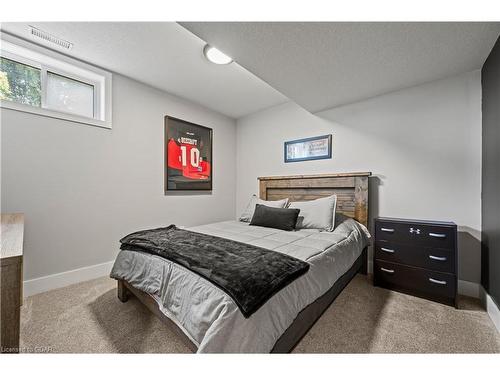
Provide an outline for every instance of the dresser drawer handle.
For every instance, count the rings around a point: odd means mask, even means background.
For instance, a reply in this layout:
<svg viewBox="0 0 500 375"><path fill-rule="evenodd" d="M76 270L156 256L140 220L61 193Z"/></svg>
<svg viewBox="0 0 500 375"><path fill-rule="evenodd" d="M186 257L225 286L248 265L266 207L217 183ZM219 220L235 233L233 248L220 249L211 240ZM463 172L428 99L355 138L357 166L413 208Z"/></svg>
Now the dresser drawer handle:
<svg viewBox="0 0 500 375"><path fill-rule="evenodd" d="M434 279L433 278L429 278L429 281L436 284L442 285L446 285L447 283L446 281Z"/></svg>
<svg viewBox="0 0 500 375"><path fill-rule="evenodd" d="M440 257L432 255L429 255L429 258L433 260L442 261L446 261L447 259L447 257Z"/></svg>
<svg viewBox="0 0 500 375"><path fill-rule="evenodd" d="M390 253L394 253L395 251L395 250L382 247L380 249L385 252Z"/></svg>
<svg viewBox="0 0 500 375"><path fill-rule="evenodd" d="M380 269L384 272L392 274L395 272L393 269L388 269L381 267Z"/></svg>
<svg viewBox="0 0 500 375"><path fill-rule="evenodd" d="M429 235L429 236L437 238L446 238L446 234L434 233L430 232Z"/></svg>
<svg viewBox="0 0 500 375"><path fill-rule="evenodd" d="M395 230L392 228L383 228L382 226L381 231L386 232L393 233Z"/></svg>

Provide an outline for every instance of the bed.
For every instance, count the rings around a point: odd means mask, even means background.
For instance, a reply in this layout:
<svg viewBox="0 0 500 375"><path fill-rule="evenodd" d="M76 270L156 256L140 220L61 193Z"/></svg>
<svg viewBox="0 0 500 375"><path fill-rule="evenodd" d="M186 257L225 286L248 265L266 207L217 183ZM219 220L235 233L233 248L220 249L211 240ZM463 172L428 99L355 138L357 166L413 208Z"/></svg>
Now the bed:
<svg viewBox="0 0 500 375"><path fill-rule="evenodd" d="M309 270L275 294L251 316L244 317L229 295L206 279L176 263L152 254L122 250L115 262L110 276L118 280L118 298L124 303L132 295L136 297L156 315L180 335L192 350L200 353L221 352L262 352L283 353L290 352L303 336L355 275L359 272L367 274L367 250L369 235L366 229L368 218L368 180L370 172L355 173L259 177L259 197L265 200L276 200L288 198L292 201L306 201L337 194L336 224L334 232L324 232L313 229L304 229L289 233L278 229L253 226L237 221L228 221L187 228L191 231L249 244L289 255L309 263Z"/></svg>

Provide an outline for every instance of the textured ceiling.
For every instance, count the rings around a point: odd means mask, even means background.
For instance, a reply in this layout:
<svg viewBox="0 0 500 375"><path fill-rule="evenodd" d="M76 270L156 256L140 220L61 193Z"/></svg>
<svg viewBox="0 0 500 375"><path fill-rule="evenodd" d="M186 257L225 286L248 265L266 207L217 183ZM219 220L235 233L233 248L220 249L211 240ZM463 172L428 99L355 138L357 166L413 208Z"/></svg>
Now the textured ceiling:
<svg viewBox="0 0 500 375"><path fill-rule="evenodd" d="M481 68L500 32L500 23L301 23L264 23L254 22L246 23L224 22L182 22L182 26L233 57L238 63L311 112L315 112L453 75Z"/></svg>
<svg viewBox="0 0 500 375"><path fill-rule="evenodd" d="M238 118L291 99L312 113L396 90L480 68L500 32L500 23L266 23L202 22L177 24L172 22L142 23L30 23L34 26L75 43L69 54L80 59L198 103L234 118ZM201 55L205 40L236 59L236 63L220 66L210 63ZM27 23L2 23L1 29L31 41Z"/></svg>
<svg viewBox="0 0 500 375"><path fill-rule="evenodd" d="M144 23L119 23L115 22L93 23L74 22L70 23L35 23L29 24L74 43L73 50L65 53L103 68L132 78L157 88L190 100L229 116L235 118L287 101L288 99L264 82L235 63L222 66L211 64L204 57L202 52L205 42L176 23L170 22ZM29 32L28 23L1 23L1 29L34 42Z"/></svg>

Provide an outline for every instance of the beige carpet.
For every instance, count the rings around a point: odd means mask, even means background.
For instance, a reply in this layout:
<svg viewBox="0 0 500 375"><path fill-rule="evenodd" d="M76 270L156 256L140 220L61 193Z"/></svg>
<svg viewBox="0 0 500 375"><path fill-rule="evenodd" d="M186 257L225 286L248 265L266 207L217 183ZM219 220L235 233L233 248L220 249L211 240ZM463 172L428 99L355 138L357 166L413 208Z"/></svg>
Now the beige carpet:
<svg viewBox="0 0 500 375"><path fill-rule="evenodd" d="M436 303L379 288L374 288L367 277L358 274L302 340L295 349L295 353L453 353L500 352L500 337L491 321L477 300L466 298L460 299L460 310ZM184 353L189 351L182 341L134 298L123 304L116 297L116 282L106 277L44 293L27 298L22 309L21 345L26 351L88 353L133 353L137 352Z"/></svg>

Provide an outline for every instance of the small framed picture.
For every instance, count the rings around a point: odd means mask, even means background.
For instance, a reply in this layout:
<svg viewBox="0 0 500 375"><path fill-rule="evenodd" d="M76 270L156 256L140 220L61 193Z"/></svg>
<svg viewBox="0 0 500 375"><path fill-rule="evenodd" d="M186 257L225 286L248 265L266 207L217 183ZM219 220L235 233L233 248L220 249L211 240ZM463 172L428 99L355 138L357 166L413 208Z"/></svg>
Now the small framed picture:
<svg viewBox="0 0 500 375"><path fill-rule="evenodd" d="M213 129L169 116L165 116L165 145L164 149L165 159L165 194L169 191L190 190L212 190L213 170L212 137Z"/></svg>
<svg viewBox="0 0 500 375"><path fill-rule="evenodd" d="M327 159L332 158L332 134L290 141L284 142L284 159L285 163L310 160Z"/></svg>

